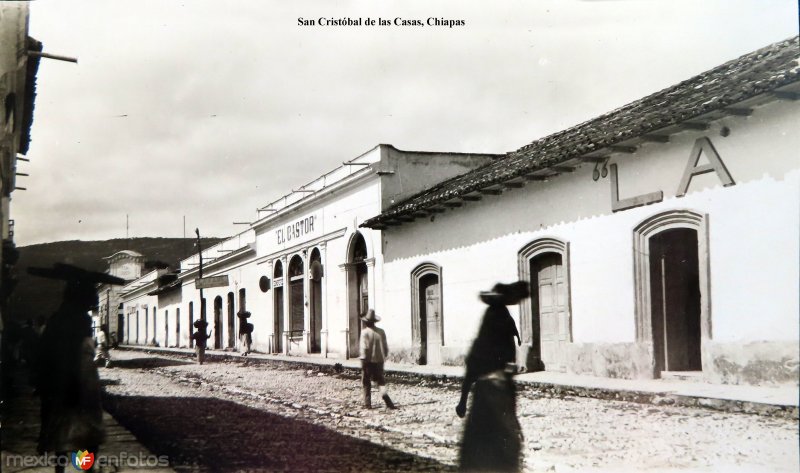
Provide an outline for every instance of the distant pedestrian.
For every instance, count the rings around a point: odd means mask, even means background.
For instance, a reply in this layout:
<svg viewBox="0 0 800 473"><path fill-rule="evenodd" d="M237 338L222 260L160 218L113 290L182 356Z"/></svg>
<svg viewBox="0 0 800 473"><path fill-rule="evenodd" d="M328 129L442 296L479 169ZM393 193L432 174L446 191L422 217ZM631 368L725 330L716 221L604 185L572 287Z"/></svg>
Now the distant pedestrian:
<svg viewBox="0 0 800 473"><path fill-rule="evenodd" d="M240 318L239 328L240 326L239 332L241 355L243 356L247 356L251 350L253 326L251 323L247 322L247 320L252 314L248 311L241 311L236 315Z"/></svg>
<svg viewBox="0 0 800 473"><path fill-rule="evenodd" d="M378 386L380 394L384 402L389 409L395 409L396 407L389 396L385 385L384 364L389 352L386 336L383 330L375 326L376 322L380 321L380 317L375 314L374 310L370 309L362 319L365 325L360 338L360 357L362 365L363 404L366 409L371 408L371 383L374 379Z"/></svg>
<svg viewBox="0 0 800 473"><path fill-rule="evenodd" d="M194 322L194 326L197 330L193 333L191 337L194 342L198 364L202 365L204 361L207 341L211 336L210 332L206 332L208 324L206 321L201 319Z"/></svg>
<svg viewBox="0 0 800 473"><path fill-rule="evenodd" d="M460 400L456 408L457 416L462 417L466 414L467 400L471 386L475 384L472 407L465 425L459 461L461 471L519 471L521 463L522 441L522 432L516 416L516 393L512 377L516 372L515 358L516 352L514 337L521 344L519 332L506 306L515 305L529 296L529 283L520 281L512 284L496 284L491 291L481 292L480 297L488 306L482 320L480 328L466 359L466 369Z"/></svg>
<svg viewBox="0 0 800 473"><path fill-rule="evenodd" d="M62 303L57 311L48 320L41 341L38 362L38 389L41 399L41 426L38 448L40 452L55 452L59 465L54 469L63 472L70 459L69 452L87 450L96 455L105 435L102 417L100 381L94 359L94 343L88 310L97 305L96 283L123 284L124 280L102 273L89 272L69 265L57 264L52 268L29 268L28 272L34 275L67 281Z"/></svg>
<svg viewBox="0 0 800 473"><path fill-rule="evenodd" d="M103 324L97 332L96 339L96 353L94 361L98 366L102 363L107 368L109 368L111 364L111 359L109 351L109 347L108 338L106 334L107 329L107 325Z"/></svg>

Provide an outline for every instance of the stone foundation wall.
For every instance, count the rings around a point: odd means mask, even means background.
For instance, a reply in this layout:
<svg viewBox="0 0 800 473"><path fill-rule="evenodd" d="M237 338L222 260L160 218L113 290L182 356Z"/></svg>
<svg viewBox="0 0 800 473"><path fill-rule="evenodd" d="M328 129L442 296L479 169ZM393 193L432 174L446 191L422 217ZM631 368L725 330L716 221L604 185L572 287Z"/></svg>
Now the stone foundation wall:
<svg viewBox="0 0 800 473"><path fill-rule="evenodd" d="M388 361L397 363L410 364L418 364L419 360L419 348L409 347L402 347L394 348L390 346L390 352L388 357ZM440 353L442 365L453 366L464 366L464 360L468 347L442 346Z"/></svg>
<svg viewBox="0 0 800 473"><path fill-rule="evenodd" d="M388 361L397 363L412 364L416 364L418 360L416 351L412 348L405 347L401 348L392 348L390 345L390 352L388 356Z"/></svg>
<svg viewBox="0 0 800 473"><path fill-rule="evenodd" d="M703 343L702 360L704 379L709 382L720 384L747 384L751 385L778 384L800 384L800 341L778 342L720 343L705 339Z"/></svg>
<svg viewBox="0 0 800 473"><path fill-rule="evenodd" d="M441 348L441 355L442 365L453 366L465 366L465 362L466 354L470 347L464 347L446 346Z"/></svg>
<svg viewBox="0 0 800 473"><path fill-rule="evenodd" d="M652 379L654 369L652 360L653 356L652 344L644 343L573 343L568 346L568 353L567 372L577 374L612 378L635 379Z"/></svg>

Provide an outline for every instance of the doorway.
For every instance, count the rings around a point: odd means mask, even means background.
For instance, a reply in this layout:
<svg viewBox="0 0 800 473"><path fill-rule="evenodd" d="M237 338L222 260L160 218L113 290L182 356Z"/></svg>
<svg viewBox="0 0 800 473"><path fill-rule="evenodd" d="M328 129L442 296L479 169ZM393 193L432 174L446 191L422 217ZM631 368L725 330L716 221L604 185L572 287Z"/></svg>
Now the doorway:
<svg viewBox="0 0 800 473"><path fill-rule="evenodd" d="M708 216L684 209L678 209L653 215L634 228L633 237L634 277L636 302L636 339L642 348L652 351L651 374L653 378L660 378L665 371L702 372L702 341L712 339L709 277Z"/></svg>
<svg viewBox="0 0 800 473"><path fill-rule="evenodd" d="M548 371L566 371L567 349L570 339L569 313L565 270L561 253L547 252L530 259L532 325L534 333L539 332L538 343L540 359L544 369Z"/></svg>
<svg viewBox="0 0 800 473"><path fill-rule="evenodd" d="M359 342L362 325L361 319L370 308L369 291L369 272L367 262L367 247L363 235L356 233L352 239L348 254L347 276L348 306L349 317L348 322L348 351L349 357L357 357L359 352Z"/></svg>
<svg viewBox="0 0 800 473"><path fill-rule="evenodd" d="M175 347L180 347L181 343L180 330L181 330L180 321L180 308L176 308L175 317Z"/></svg>
<svg viewBox="0 0 800 473"><path fill-rule="evenodd" d="M274 318L273 353L282 353L282 345L284 325L283 320L284 315L283 290L283 266L280 260L275 261L273 284L274 285L273 296L273 320Z"/></svg>
<svg viewBox="0 0 800 473"><path fill-rule="evenodd" d="M290 338L290 341L294 343L300 343L303 337L305 328L304 321L304 296L304 280L303 261L300 256L296 255L290 259L288 267L289 287Z"/></svg>
<svg viewBox="0 0 800 473"><path fill-rule="evenodd" d="M322 308L322 284L323 270L321 260L320 251L315 248L311 253L309 269L310 289L310 307L311 311L310 318L310 332L309 351L312 353L321 353Z"/></svg>
<svg viewBox="0 0 800 473"><path fill-rule="evenodd" d="M698 260L698 235L696 230L688 228L677 228L663 231L650 237L649 242L651 321L656 372L675 371L701 371L701 309Z"/></svg>
<svg viewBox="0 0 800 473"><path fill-rule="evenodd" d="M194 310L193 302L189 302L188 324L189 336L189 348L194 348L194 340L192 336L194 329Z"/></svg>
<svg viewBox="0 0 800 473"><path fill-rule="evenodd" d="M236 342L235 321L234 292L229 292L227 296L227 344L228 348L234 348Z"/></svg>
<svg viewBox="0 0 800 473"><path fill-rule="evenodd" d="M441 355L440 351L442 343L441 323L442 325L439 275L433 273L429 273L419 278L419 302L419 330L420 364L441 365Z"/></svg>
<svg viewBox="0 0 800 473"><path fill-rule="evenodd" d="M222 349L222 338L221 334L222 328L222 311L223 301L221 296L216 296L214 300L213 314L214 316L214 349Z"/></svg>
<svg viewBox="0 0 800 473"><path fill-rule="evenodd" d="M118 331L117 338L117 342L121 344L126 342L126 339L128 331L127 322L128 324L129 320L125 318L124 313L119 313L117 317L117 325Z"/></svg>

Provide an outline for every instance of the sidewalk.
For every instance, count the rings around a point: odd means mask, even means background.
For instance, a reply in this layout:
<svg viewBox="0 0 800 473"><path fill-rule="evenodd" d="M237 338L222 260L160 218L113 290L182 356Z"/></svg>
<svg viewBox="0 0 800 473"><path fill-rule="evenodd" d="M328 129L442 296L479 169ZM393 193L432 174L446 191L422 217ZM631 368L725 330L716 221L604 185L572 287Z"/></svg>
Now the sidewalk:
<svg viewBox="0 0 800 473"><path fill-rule="evenodd" d="M16 378L15 387L18 395L7 401L3 401L2 410L2 450L0 454L0 470L4 473L23 473L53 472L54 466L43 466L44 455L39 455L37 449L40 421L39 399L25 383L23 375ZM106 441L101 445L99 454L120 466L95 467L93 471L105 473L110 472L169 473L175 471L168 467L147 465L148 461L156 464L156 459L129 431L117 423L108 413L103 412L103 421L106 432ZM76 471L73 467L68 465L64 471Z"/></svg>
<svg viewBox="0 0 800 473"><path fill-rule="evenodd" d="M678 380L636 380L605 378L554 372L522 373L515 378L519 386L534 388L554 395L599 398L652 404L700 407L729 412L738 412L797 419L800 391L797 386L767 386L721 385ZM360 371L359 359L348 360L315 356L293 356L252 353L245 359L297 364L301 368L341 365L343 369ZM453 366L434 366L387 363L384 371L392 375L459 379L463 377L464 368ZM193 349L149 347L124 345L119 348L156 353L193 356ZM206 359L244 359L238 352L219 350L206 350Z"/></svg>

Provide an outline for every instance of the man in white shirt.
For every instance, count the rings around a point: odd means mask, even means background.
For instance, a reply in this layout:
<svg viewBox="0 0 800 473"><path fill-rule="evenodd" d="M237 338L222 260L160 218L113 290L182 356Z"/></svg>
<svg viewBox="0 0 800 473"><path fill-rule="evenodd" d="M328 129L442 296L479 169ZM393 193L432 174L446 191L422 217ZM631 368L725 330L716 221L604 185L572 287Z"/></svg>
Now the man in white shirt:
<svg viewBox="0 0 800 473"><path fill-rule="evenodd" d="M360 357L362 364L362 379L364 402L364 408L371 409L371 381L376 381L382 398L388 409L396 408L389 396L385 387L384 363L389 351L385 333L382 329L376 327L375 323L380 319L371 308L362 319L365 325L360 338Z"/></svg>

